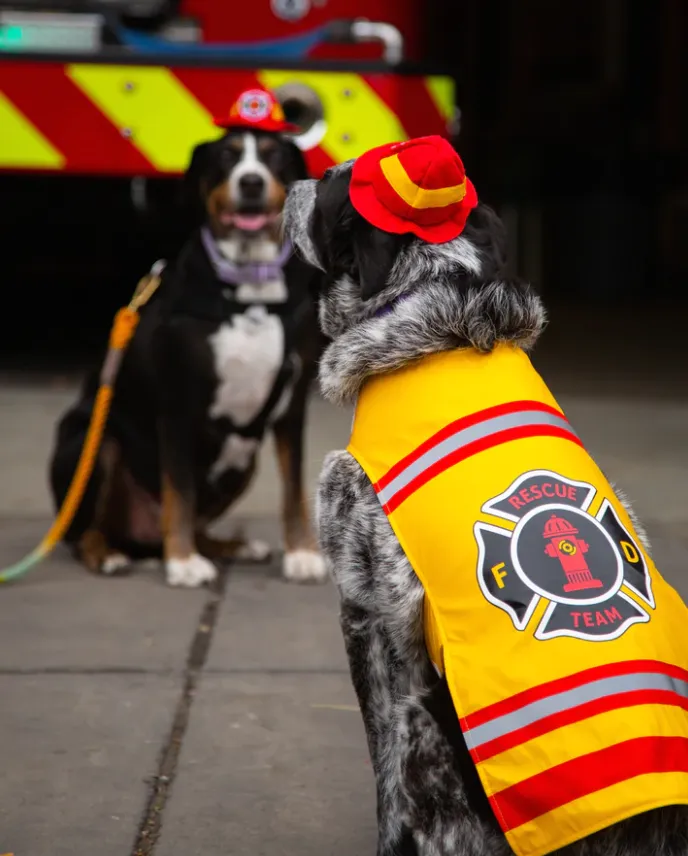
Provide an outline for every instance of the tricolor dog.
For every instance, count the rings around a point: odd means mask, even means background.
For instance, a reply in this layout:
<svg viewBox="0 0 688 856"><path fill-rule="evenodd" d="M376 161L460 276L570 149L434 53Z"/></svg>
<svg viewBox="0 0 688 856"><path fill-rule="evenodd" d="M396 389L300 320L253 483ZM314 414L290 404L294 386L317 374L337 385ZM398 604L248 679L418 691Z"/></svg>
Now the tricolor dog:
<svg viewBox="0 0 688 856"><path fill-rule="evenodd" d="M321 328L331 340L319 365L320 386L331 402L355 405L350 444L325 458L316 502L320 544L339 591L343 632L353 684L359 699L377 784L379 838L377 856L545 856L686 856L688 850L688 612L653 564L647 538L625 499L608 482L527 356L545 324L544 306L528 286L503 277L505 239L499 219L478 197L457 154L442 138L430 137L382 147L327 172L322 180L295 183L285 207L286 230L303 257L327 274L319 305Z"/></svg>
<svg viewBox="0 0 688 856"><path fill-rule="evenodd" d="M128 567L132 557L163 553L168 584L194 588L216 577L215 559L234 558L264 560L270 551L265 544L236 537L225 541L211 538L206 529L244 493L256 470L256 456L267 431L274 433L281 475L285 550L282 575L289 580L321 580L325 567L313 541L302 484L304 423L308 394L321 344L313 298L320 274L293 255L291 245L281 239L281 212L289 184L308 175L300 150L282 133L288 129L281 108L269 92L254 90L241 94L226 118L217 120L227 134L195 148L186 179L203 211L203 226L192 235L175 260L165 268L160 286L143 317L120 370L104 441L93 477L66 539L91 571L109 574ZM95 373L87 379L79 399L59 423L50 474L55 504L60 507L74 472L91 413L98 380Z"/></svg>

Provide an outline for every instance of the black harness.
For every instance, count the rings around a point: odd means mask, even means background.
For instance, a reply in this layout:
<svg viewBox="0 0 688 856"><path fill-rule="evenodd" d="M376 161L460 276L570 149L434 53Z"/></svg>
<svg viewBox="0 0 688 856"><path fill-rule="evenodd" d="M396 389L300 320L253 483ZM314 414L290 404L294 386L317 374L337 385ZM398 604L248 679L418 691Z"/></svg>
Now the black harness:
<svg viewBox="0 0 688 856"><path fill-rule="evenodd" d="M287 299L281 303L258 302L249 303L239 302L236 298L237 285L223 281L218 277L204 245L199 231L189 240L174 263L164 269L159 294L164 302L163 317L169 320L181 317L197 319L218 326L257 307L262 307L270 314L280 318L284 332L284 349L281 366L263 407L251 424L258 424L267 420L279 401L288 384L295 379L298 369L297 361L291 358L301 326L312 309L312 302L307 288L302 295L287 291ZM286 271L288 260L282 268Z"/></svg>

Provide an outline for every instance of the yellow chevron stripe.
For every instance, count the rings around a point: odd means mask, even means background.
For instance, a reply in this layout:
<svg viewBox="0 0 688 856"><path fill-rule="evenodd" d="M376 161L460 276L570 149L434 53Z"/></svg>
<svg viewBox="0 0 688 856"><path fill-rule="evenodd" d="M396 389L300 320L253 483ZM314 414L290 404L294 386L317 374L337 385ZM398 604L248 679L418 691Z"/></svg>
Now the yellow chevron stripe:
<svg viewBox="0 0 688 856"><path fill-rule="evenodd" d="M211 116L173 73L166 68L160 67L75 64L66 67L66 74L132 142L160 172L183 172L188 165L193 147L200 142L217 138L224 133L213 124Z"/></svg>
<svg viewBox="0 0 688 856"><path fill-rule="evenodd" d="M358 156L369 149L390 142L407 139L407 135L397 116L370 87L361 76L352 73L332 72L304 72L273 70L263 70L258 75L261 83L271 90L288 83L297 82L309 87L316 93L322 102L327 123L327 131L319 146L336 162L341 162Z"/></svg>
<svg viewBox="0 0 688 856"><path fill-rule="evenodd" d="M455 88L453 78L446 76L431 76L424 79L426 86L438 110L448 121L453 118L455 106Z"/></svg>
<svg viewBox="0 0 688 856"><path fill-rule="evenodd" d="M66 159L17 108L0 91L0 127L1 131L0 150L0 164L4 167L31 169L60 169L63 165Z"/></svg>
<svg viewBox="0 0 688 856"><path fill-rule="evenodd" d="M380 167L388 182L400 197L411 207L420 210L431 208L441 208L460 201L466 196L466 179L461 184L437 189L424 189L411 180L398 155L392 155L381 159Z"/></svg>

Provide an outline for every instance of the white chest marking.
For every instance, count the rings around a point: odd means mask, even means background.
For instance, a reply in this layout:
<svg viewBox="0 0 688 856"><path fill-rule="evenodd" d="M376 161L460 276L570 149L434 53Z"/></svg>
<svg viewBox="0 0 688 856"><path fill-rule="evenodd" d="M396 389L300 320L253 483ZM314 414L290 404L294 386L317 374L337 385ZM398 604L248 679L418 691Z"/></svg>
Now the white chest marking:
<svg viewBox="0 0 688 856"><path fill-rule="evenodd" d="M208 338L213 353L218 385L209 413L212 418L227 417L237 426L248 425L258 414L266 402L284 358L284 331L280 318L268 314L264 307L252 307L245 314L233 316L230 322L222 325L216 333Z"/></svg>
<svg viewBox="0 0 688 856"><path fill-rule="evenodd" d="M270 280L262 284L244 283L239 284L233 298L242 303L284 303L287 299L287 289L283 274L278 279Z"/></svg>
<svg viewBox="0 0 688 856"><path fill-rule="evenodd" d="M210 469L210 479L216 479L229 469L244 471L248 468L254 456L259 444L259 440L252 438L246 438L232 432L225 440L218 457Z"/></svg>

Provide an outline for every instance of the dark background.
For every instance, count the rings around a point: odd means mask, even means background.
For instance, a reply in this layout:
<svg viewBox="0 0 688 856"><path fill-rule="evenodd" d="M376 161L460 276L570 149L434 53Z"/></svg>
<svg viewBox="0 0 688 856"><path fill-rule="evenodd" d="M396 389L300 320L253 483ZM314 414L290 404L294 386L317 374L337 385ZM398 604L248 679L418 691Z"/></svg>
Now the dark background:
<svg viewBox="0 0 688 856"><path fill-rule="evenodd" d="M456 142L481 197L499 210L510 231L512 268L537 284L557 322L557 340L567 340L563 359L596 360L595 346L604 340L621 361L629 344L641 367L651 363L659 385L668 374L682 385L688 312L688 8L687 0L558 0L454 0L427 5L433 65L446 67L456 77L462 128ZM150 193L154 208L145 215L134 212L130 183L111 179L0 177L0 250L3 308L0 318L0 369L75 363L99 351L115 311L155 259L173 251L181 227L169 203L175 182L155 181Z"/></svg>

